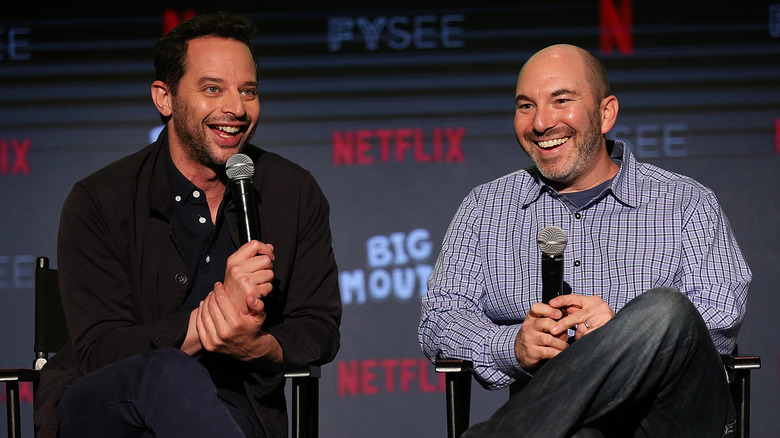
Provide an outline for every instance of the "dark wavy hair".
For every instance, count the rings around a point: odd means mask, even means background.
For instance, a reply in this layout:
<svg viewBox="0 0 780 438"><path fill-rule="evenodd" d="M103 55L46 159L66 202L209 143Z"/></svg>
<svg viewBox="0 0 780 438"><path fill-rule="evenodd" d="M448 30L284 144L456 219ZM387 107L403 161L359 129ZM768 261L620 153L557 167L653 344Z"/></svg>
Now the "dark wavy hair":
<svg viewBox="0 0 780 438"><path fill-rule="evenodd" d="M189 41L201 37L212 36L237 40L245 44L249 49L257 72L257 59L251 41L257 31L255 24L250 20L241 16L225 13L217 13L206 15L200 15L179 24L155 44L153 52L154 57L155 79L163 82L169 87L173 95L177 94L179 83L186 70L187 50Z"/></svg>

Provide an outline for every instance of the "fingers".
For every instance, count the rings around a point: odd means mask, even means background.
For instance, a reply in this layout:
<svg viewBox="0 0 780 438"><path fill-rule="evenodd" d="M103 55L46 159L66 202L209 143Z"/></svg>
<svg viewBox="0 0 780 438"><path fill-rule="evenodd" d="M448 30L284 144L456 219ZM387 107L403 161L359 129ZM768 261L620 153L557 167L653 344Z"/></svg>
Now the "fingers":
<svg viewBox="0 0 780 438"><path fill-rule="evenodd" d="M563 317L563 313L560 309L541 303L534 303L526 317L527 318L549 318L555 320L559 319Z"/></svg>
<svg viewBox="0 0 780 438"><path fill-rule="evenodd" d="M578 338L602 326L608 322L614 317L614 313L607 303L602 300L600 296L586 296L573 295L566 297L560 296L551 301L551 304L559 305L565 308L567 315L559 320L550 330L551 334L556 335L570 328L576 328Z"/></svg>
<svg viewBox="0 0 780 438"><path fill-rule="evenodd" d="M263 300L257 297L253 296L249 296L247 299L247 307L250 314L260 317L264 320L266 315L265 310L265 304Z"/></svg>
<svg viewBox="0 0 780 438"><path fill-rule="evenodd" d="M224 281L227 292L236 307L243 313L249 312L251 297L258 299L268 295L272 292L274 275L272 268L275 257L273 252L274 248L272 244L267 244L256 241L252 241L243 245L228 258Z"/></svg>
<svg viewBox="0 0 780 438"><path fill-rule="evenodd" d="M246 341L258 335L265 320L264 304L257 298L253 304L253 315L242 315L235 307L226 293L224 286L220 283L216 283L215 288L200 304L197 315L196 326L203 348L209 351L217 351L229 354L240 350L245 347Z"/></svg>
<svg viewBox="0 0 780 438"><path fill-rule="evenodd" d="M258 255L267 256L272 262L275 258L273 252L274 248L272 244L259 242L260 241L253 240L241 246L234 254L238 259L249 259Z"/></svg>
<svg viewBox="0 0 780 438"><path fill-rule="evenodd" d="M543 361L554 357L568 347L568 336L565 331L557 335L550 334L550 330L557 321L548 316L538 316L544 314L560 317L561 311L550 307L540 303L538 308L535 303L533 308L536 312L529 312L518 334L515 345L515 353L519 363L526 370L533 370Z"/></svg>

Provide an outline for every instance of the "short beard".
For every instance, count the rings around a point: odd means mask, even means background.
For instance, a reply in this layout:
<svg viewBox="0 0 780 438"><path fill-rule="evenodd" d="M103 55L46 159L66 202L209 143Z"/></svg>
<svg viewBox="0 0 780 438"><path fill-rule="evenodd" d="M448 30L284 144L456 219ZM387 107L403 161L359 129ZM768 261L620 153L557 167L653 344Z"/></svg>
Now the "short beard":
<svg viewBox="0 0 780 438"><path fill-rule="evenodd" d="M592 165L594 158L599 154L601 147L603 138L600 127L600 114L598 108L591 114L588 126L586 131L582 132L582 137L577 141L575 145L577 152L574 162L570 168L557 170L545 167L524 148L523 149L526 153L535 163L537 168L544 178L551 181L562 183L566 183L585 173L588 167ZM525 136L526 141L533 144L539 139L535 136L530 134Z"/></svg>

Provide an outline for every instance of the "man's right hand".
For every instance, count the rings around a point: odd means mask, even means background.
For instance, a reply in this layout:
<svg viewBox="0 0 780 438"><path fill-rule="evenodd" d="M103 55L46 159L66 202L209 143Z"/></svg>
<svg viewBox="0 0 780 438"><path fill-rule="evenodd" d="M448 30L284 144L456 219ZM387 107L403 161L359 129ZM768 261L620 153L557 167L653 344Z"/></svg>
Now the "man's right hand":
<svg viewBox="0 0 780 438"><path fill-rule="evenodd" d="M527 314L516 339L515 346L515 356L523 369L530 372L539 367L543 362L556 356L568 346L568 333L564 331L556 337L548 332L555 324L557 320L563 317L563 311L542 303L535 303Z"/></svg>

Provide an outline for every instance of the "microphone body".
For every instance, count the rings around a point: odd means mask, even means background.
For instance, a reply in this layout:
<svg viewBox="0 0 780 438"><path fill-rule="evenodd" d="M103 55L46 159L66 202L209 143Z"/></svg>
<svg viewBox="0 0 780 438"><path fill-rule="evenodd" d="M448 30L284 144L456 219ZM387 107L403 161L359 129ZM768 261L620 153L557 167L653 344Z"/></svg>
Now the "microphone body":
<svg viewBox="0 0 780 438"><path fill-rule="evenodd" d="M550 299L562 294L563 286L563 254L546 254L542 253L542 303L549 304Z"/></svg>
<svg viewBox="0 0 780 438"><path fill-rule="evenodd" d="M228 160L226 166L226 172L230 182L231 191L236 207L238 219L239 230L239 237L242 245L252 240L260 240L260 229L253 184L254 165L251 159L247 155L238 153L231 156Z"/></svg>
<svg viewBox="0 0 780 438"><path fill-rule="evenodd" d="M537 241L542 254L541 259L542 289L542 302L548 304L551 299L564 293L563 286L563 252L567 243L567 237L565 233L561 228L554 226L549 226L540 231Z"/></svg>

